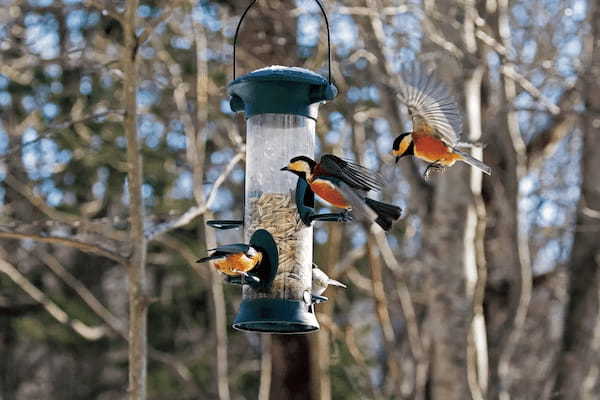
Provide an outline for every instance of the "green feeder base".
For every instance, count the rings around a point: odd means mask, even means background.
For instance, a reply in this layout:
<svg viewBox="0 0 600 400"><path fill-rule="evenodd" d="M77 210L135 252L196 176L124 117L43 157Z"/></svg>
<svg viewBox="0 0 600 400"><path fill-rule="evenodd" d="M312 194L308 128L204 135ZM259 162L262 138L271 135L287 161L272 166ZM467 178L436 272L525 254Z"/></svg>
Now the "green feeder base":
<svg viewBox="0 0 600 400"><path fill-rule="evenodd" d="M299 334L313 332L319 330L319 324L316 318L313 305L308 305L301 301L297 301L281 299L271 299L262 298L258 299L245 300L241 304L239 312L233 324L233 328L242 331L264 333L287 334Z"/></svg>

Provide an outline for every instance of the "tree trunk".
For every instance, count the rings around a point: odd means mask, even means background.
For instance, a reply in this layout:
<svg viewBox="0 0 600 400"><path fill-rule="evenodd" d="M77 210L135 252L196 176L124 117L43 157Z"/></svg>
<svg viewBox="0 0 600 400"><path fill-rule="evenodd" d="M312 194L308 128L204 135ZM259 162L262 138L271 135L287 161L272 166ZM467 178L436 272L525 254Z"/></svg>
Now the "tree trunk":
<svg viewBox="0 0 600 400"><path fill-rule="evenodd" d="M444 178L436 181L436 186L434 214L426 229L426 235L429 244L425 253L426 261L431 267L428 283L428 294L430 310L429 323L432 333L431 373L430 379L432 399L459 400L469 398L470 394L467 381L467 362L466 353L470 322L470 304L465 295L466 291L464 273L464 253L456 250L463 247L467 208L471 200L466 167L457 167L447 172Z"/></svg>
<svg viewBox="0 0 600 400"><path fill-rule="evenodd" d="M272 335L272 373L270 395L270 399L303 400L316 400L311 393L310 352L310 341L308 335Z"/></svg>
<svg viewBox="0 0 600 400"><path fill-rule="evenodd" d="M600 8L596 2L591 2L587 5L592 8L589 12L592 24L592 34L587 43L588 48L592 55L589 69L584 81L583 95L587 110L583 122L583 139L581 167L582 182L581 195L577 212L575 236L569 266L569 299L565 321L561 353L559 357L557 376L553 395L558 399L585 399L598 398L598 355L600 336L599 289L600 254L598 250L598 234L600 230L600 152L600 130L598 113L600 109L600 75L598 68L600 61Z"/></svg>

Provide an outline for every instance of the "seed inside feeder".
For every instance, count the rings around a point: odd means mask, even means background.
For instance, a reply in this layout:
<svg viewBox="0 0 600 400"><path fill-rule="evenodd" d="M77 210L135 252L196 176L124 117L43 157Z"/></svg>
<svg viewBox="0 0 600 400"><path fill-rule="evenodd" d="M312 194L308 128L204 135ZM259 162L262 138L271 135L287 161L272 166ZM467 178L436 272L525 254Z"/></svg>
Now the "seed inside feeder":
<svg viewBox="0 0 600 400"><path fill-rule="evenodd" d="M302 266L311 259L312 246L307 246L305 241L301 241L298 236L307 233L302 231L309 229L300 221L292 191L286 194L274 193L264 193L249 199L251 205L249 219L246 231L249 236L258 229L264 229L271 233L277 244L279 253L279 266L278 273L274 280L271 288L262 290L255 290L247 286L244 289L244 294L253 298L270 297L277 297L298 300L302 300L304 289L311 286L311 276L303 272Z"/></svg>

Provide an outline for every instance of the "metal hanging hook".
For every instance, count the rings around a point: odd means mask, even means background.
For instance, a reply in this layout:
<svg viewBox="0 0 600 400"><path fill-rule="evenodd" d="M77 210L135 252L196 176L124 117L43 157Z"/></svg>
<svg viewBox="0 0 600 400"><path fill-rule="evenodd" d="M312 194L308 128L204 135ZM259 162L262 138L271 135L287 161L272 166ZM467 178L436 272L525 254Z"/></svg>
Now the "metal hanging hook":
<svg viewBox="0 0 600 400"><path fill-rule="evenodd" d="M330 33L330 29L327 15L323 6L320 0L315 0L321 11L325 21L327 33L328 57L328 83L331 84L331 54ZM238 34L243 20L250 9L256 2L258 0L253 0L247 7L242 14L236 28L233 45L233 80L237 79L236 78L236 47Z"/></svg>

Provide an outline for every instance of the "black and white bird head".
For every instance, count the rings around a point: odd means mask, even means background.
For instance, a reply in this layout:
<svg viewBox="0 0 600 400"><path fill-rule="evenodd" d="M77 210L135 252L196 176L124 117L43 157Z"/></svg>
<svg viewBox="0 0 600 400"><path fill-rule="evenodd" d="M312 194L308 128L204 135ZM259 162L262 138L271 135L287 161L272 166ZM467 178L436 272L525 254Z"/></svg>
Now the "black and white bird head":
<svg viewBox="0 0 600 400"><path fill-rule="evenodd" d="M288 171L293 173L304 179L309 179L313 170L317 163L309 157L305 156L297 156L290 160L287 166L280 169L283 171Z"/></svg>

